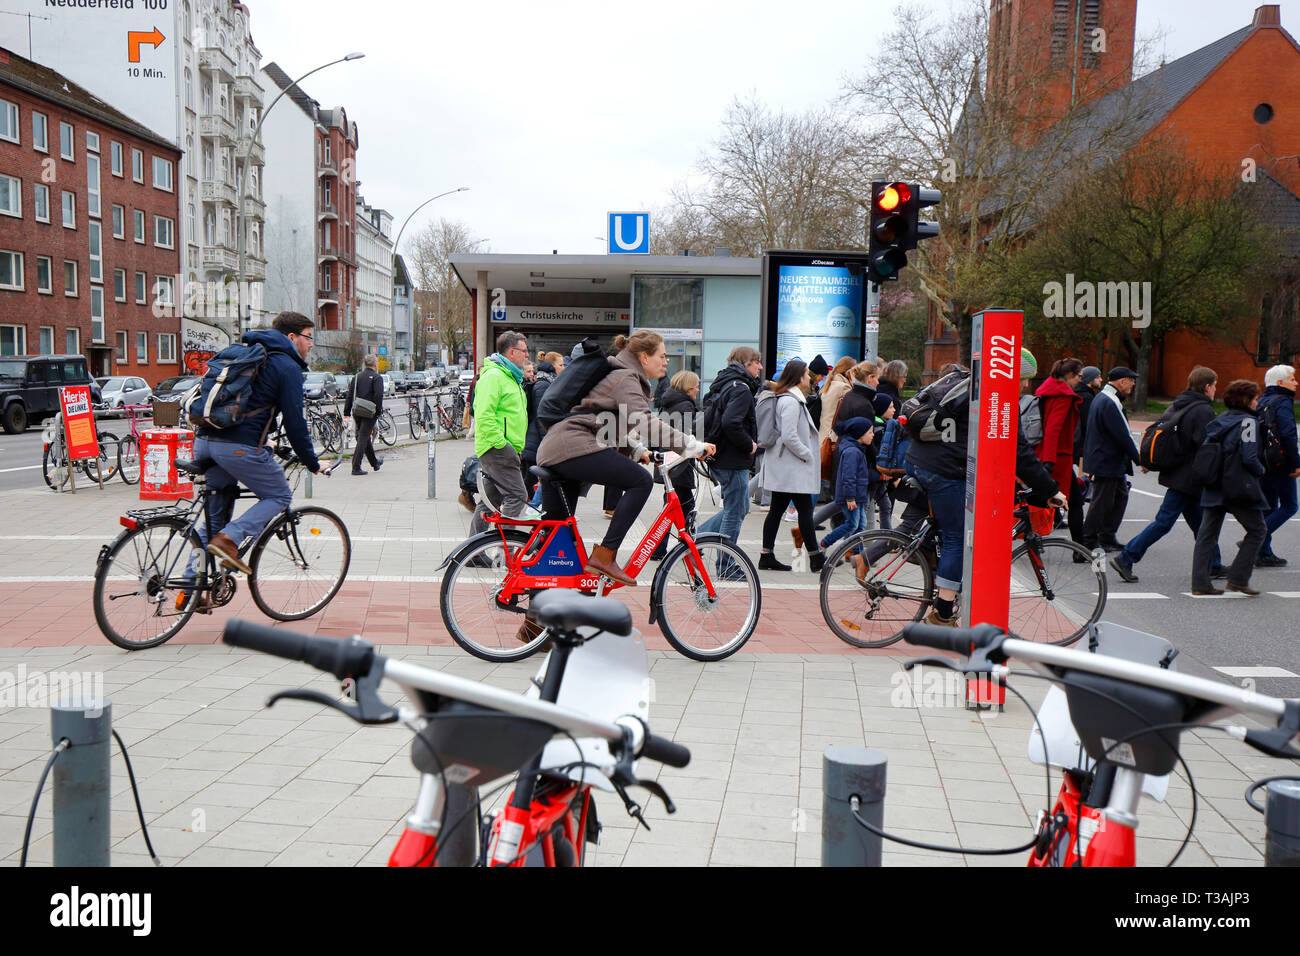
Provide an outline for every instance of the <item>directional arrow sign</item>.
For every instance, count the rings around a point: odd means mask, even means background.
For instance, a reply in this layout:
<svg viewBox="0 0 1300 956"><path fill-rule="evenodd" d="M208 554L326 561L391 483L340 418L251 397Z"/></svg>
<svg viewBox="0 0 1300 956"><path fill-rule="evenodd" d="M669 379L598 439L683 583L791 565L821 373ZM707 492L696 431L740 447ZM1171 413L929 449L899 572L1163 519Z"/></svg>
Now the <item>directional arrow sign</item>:
<svg viewBox="0 0 1300 956"><path fill-rule="evenodd" d="M163 33L155 26L151 32L135 31L128 31L128 57L130 63L140 63L140 45L151 45L157 48L165 39Z"/></svg>

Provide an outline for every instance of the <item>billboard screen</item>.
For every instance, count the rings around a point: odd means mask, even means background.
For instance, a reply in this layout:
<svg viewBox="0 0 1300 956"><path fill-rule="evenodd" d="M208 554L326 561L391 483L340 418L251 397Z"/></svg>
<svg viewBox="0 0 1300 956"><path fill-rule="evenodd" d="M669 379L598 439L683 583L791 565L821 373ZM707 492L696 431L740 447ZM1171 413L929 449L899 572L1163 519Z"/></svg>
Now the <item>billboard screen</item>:
<svg viewBox="0 0 1300 956"><path fill-rule="evenodd" d="M832 367L842 357L849 356L859 361L864 355L866 288L864 273L865 254L807 251L772 251L764 254L762 270L762 339L765 370L771 378L778 377L788 361L797 358L807 363L819 354Z"/></svg>

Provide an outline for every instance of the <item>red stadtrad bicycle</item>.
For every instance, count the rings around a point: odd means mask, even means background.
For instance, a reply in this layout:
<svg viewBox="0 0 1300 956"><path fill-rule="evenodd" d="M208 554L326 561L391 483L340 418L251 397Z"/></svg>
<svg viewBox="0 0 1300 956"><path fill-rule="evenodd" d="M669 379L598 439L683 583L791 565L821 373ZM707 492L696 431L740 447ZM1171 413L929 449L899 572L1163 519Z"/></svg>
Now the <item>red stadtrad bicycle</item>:
<svg viewBox="0 0 1300 956"><path fill-rule="evenodd" d="M519 520L492 513L486 517L493 528L464 542L444 560L440 604L443 621L454 640L473 655L489 661L515 661L534 653L549 640L545 630L522 642L519 637L530 599L541 591L559 588L604 595L623 585L603 576L583 573L588 557L576 520L566 505L567 518L554 520ZM659 544L668 536L677 539L656 571L650 588L650 623L657 624L667 640L683 655L699 661L717 661L736 653L752 635L761 611L761 593L757 571L747 554L720 534L690 534L679 497L672 487L670 472L694 463L669 452L656 464L668 493L666 503L623 569L630 578L637 578ZM561 480L546 468L534 466L533 473L547 483Z"/></svg>

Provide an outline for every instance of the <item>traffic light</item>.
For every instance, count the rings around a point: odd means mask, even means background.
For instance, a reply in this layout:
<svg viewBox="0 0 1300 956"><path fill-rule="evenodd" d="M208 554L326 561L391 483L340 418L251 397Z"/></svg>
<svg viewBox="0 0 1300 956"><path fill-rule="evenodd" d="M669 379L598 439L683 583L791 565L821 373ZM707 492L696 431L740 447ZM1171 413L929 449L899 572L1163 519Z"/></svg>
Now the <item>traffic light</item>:
<svg viewBox="0 0 1300 956"><path fill-rule="evenodd" d="M902 182L876 182L871 184L872 195L868 235L869 268L868 277L871 282L878 283L898 280L898 274L907 264L906 252L915 248L920 241L938 235L938 223L920 222L919 209L937 204L941 199L940 191Z"/></svg>

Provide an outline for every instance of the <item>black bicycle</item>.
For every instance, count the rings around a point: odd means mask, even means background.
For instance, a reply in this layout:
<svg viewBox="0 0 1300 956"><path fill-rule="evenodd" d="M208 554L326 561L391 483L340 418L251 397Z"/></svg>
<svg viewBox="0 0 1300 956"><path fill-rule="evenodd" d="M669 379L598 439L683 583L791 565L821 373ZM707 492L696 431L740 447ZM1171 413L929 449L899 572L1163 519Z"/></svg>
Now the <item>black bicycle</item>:
<svg viewBox="0 0 1300 956"><path fill-rule="evenodd" d="M124 529L115 541L100 548L94 582L93 606L96 622L109 641L129 651L158 646L176 634L196 611L203 614L230 603L236 592L236 573L204 550L197 528L217 510L230 515L235 499L254 497L248 490L209 490L204 475L213 462L177 460L177 470L195 476L195 499L167 507L127 511L119 520ZM256 538L241 543L240 551L252 571L248 578L249 591L259 610L280 621L301 620L321 611L338 592L350 567L351 539L343 520L330 510L315 505L285 508ZM288 446L276 446L275 452L285 463L295 490L303 472Z"/></svg>

